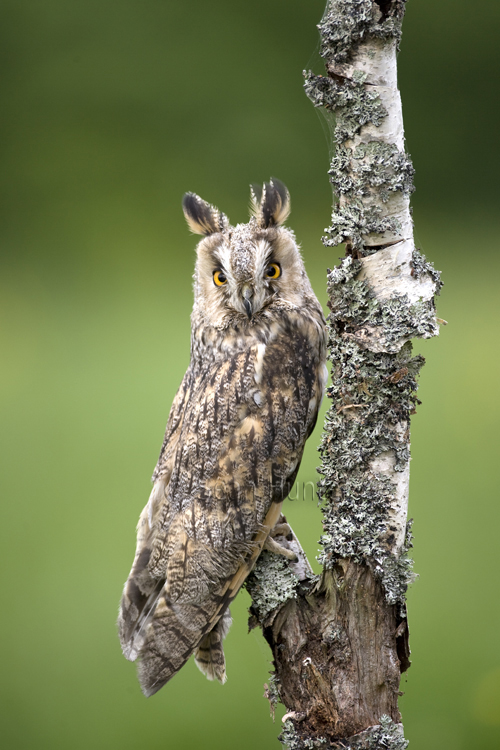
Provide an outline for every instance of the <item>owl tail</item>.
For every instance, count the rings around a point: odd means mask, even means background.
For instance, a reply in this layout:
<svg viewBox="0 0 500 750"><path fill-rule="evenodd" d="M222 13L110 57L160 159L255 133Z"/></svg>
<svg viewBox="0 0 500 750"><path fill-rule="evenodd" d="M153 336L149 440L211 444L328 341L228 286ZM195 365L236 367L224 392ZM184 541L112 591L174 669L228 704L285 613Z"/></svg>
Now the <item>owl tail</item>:
<svg viewBox="0 0 500 750"><path fill-rule="evenodd" d="M165 483L161 477L154 486L148 503L143 510L138 523L137 532L137 546L134 562L123 592L118 619L119 634L123 652L126 658L131 661L135 661L144 642L148 626L156 610L157 602L165 583L165 578L161 579L153 577L149 570L149 566L153 541L153 518L159 507L165 491Z"/></svg>
<svg viewBox="0 0 500 750"><path fill-rule="evenodd" d="M210 588L204 595L189 599L181 589L181 596L174 597L167 583L157 595L157 589L153 587L152 591L143 591L142 596L148 597L142 609L145 615L134 641L135 648L138 652L138 678L144 694L149 697L155 693L172 678L194 653L197 665L208 678L225 682L225 662L222 643L231 623L230 613L228 608L250 572L269 534L270 529L274 528L281 512L281 502L273 504L252 542L246 545L246 558L229 577ZM240 559L244 556L241 549L236 547L238 554L233 552L233 558ZM230 556L227 561L227 567L235 562Z"/></svg>
<svg viewBox="0 0 500 750"><path fill-rule="evenodd" d="M200 643L194 653L194 657L196 665L205 676L210 680L216 679L223 685L226 681L225 659L223 647L223 640L227 634L232 623L232 619L228 608L218 622L212 631L207 634Z"/></svg>
<svg viewBox="0 0 500 750"><path fill-rule="evenodd" d="M146 549L136 560L125 586L120 607L118 622L119 634L123 653L128 660L135 661L144 642L148 624L154 615L158 599L162 591L165 581L163 580L157 581L150 576L147 570L147 563L151 551Z"/></svg>

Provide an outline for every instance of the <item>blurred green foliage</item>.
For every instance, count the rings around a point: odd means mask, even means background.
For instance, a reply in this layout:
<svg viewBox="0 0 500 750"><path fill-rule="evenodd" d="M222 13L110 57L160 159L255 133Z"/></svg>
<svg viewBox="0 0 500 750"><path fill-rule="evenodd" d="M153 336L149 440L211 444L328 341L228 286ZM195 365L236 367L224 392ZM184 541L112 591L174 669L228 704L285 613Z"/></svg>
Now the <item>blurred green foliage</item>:
<svg viewBox="0 0 500 750"><path fill-rule="evenodd" d="M319 238L329 219L328 150L317 116L301 90L302 68L322 69L315 51L323 0L257 0L253 3L110 0L4 0L0 33L3 74L1 84L1 341L3 364L0 381L3 520L1 526L3 617L2 737L9 748L232 748L279 747L263 693L271 656L259 633L246 634L247 593L242 592L232 608L235 621L227 642L229 683L223 687L206 682L190 662L158 695L146 701L140 693L133 668L121 655L114 627L118 600L133 557L135 523L144 504L172 398L188 362L194 239L185 228L179 202L184 191L192 189L227 212L233 221L245 221L249 183L277 176L289 186L294 206L290 224L296 230L314 287L324 303L325 270L342 252L327 252ZM445 276L438 314L450 321L439 339L417 345L429 361L421 377L422 406L414 419L411 512L415 519L417 582L408 595L414 664L403 680L402 708L407 736L415 750L492 750L500 745L500 678L498 570L498 316L497 132L496 61L500 5L490 0L472 6L464 0L413 0L408 6L399 65L408 146L417 171L414 204L417 242ZM288 515L313 559L320 532L319 511L311 499L288 503ZM315 480L317 429L309 443L300 481Z"/></svg>

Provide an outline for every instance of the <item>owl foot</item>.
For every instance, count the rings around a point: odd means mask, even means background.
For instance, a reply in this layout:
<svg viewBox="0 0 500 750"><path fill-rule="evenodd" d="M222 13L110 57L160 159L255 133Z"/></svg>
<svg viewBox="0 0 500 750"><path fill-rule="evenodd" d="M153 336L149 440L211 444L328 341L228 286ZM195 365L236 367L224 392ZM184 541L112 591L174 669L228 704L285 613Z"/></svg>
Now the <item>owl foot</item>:
<svg viewBox="0 0 500 750"><path fill-rule="evenodd" d="M270 534L271 537L281 536L286 537L292 532L291 528L288 523L284 522L282 523L278 523L271 529Z"/></svg>
<svg viewBox="0 0 500 750"><path fill-rule="evenodd" d="M291 561L296 562L298 559L295 553L277 542L271 536L268 536L264 545L264 549L281 555L285 557ZM272 536L276 535L285 536L281 531L277 534L275 532L276 526L271 532Z"/></svg>

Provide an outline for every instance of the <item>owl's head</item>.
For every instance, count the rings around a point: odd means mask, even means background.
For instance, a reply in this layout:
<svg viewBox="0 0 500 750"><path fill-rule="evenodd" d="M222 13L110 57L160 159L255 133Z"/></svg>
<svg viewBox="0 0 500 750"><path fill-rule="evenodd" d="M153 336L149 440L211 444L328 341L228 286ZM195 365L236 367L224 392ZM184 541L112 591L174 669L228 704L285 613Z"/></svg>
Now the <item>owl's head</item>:
<svg viewBox="0 0 500 750"><path fill-rule="evenodd" d="M290 211L290 197L287 189L280 181L273 179L262 187L251 187L251 217L248 223L231 226L225 214L193 193L186 193L183 200L184 213L191 231L205 236L197 245L197 260L194 278L195 296L194 312L210 325L221 328L236 324L248 325L270 315L279 307L291 309L301 307L309 295L314 296L292 231L282 226Z"/></svg>

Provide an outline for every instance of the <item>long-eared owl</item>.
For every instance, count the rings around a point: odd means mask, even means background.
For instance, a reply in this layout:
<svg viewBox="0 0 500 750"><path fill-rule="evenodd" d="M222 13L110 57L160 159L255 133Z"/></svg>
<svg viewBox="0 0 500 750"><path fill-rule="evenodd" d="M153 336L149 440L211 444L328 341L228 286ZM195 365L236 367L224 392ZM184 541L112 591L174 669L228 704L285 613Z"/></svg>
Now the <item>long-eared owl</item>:
<svg viewBox="0 0 500 750"><path fill-rule="evenodd" d="M171 408L160 456L153 476L154 488L138 522L136 555L121 601L119 628L123 651L128 660L138 660L138 675L143 692L149 696L156 692L184 665L192 653L199 668L209 678L225 682L225 663L222 642L231 622L228 607L249 574L280 515L282 504L296 478L306 441L315 424L326 381L325 351L326 345L325 319L307 276L293 232L282 226L290 211L289 193L283 184L274 179L260 189L252 188L252 216L247 224L230 225L227 216L192 193L184 195L183 208L190 230L204 236L197 246L190 363Z"/></svg>

